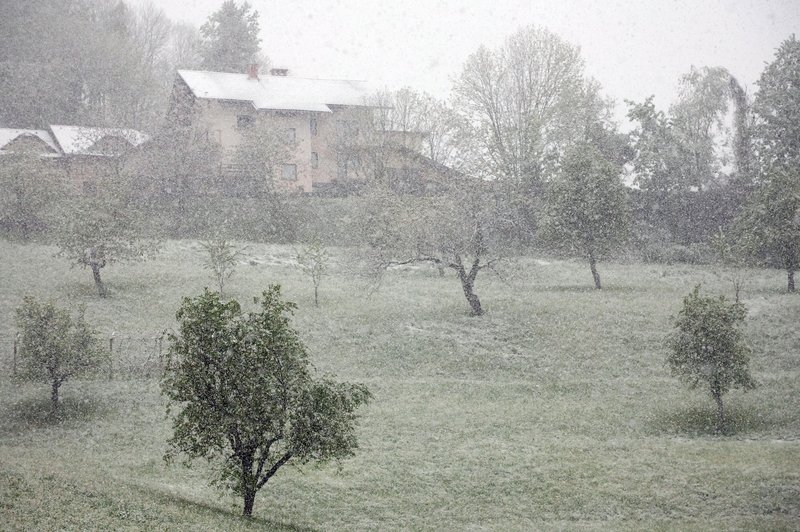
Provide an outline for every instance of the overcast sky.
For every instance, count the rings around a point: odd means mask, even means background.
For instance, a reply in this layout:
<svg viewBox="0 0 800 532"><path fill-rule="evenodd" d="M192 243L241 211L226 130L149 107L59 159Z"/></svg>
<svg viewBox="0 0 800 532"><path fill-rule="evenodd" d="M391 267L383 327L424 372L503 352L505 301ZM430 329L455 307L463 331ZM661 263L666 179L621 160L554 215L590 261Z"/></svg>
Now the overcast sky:
<svg viewBox="0 0 800 532"><path fill-rule="evenodd" d="M544 26L580 48L589 73L601 83L606 93L618 102L618 116L624 116L622 99L640 100L655 93L657 106L664 109L674 99L678 78L692 66L726 66L752 92L765 63L772 60L775 48L792 33L800 34L800 0L394 0L250 0L250 4L260 13L262 48L276 66L289 68L292 74L314 77L366 79L377 87L393 89L407 86L447 98L454 77L459 73L466 58L482 44L495 48L520 26L531 24ZM163 0L158 3L171 19L184 21L199 27L223 0Z"/></svg>

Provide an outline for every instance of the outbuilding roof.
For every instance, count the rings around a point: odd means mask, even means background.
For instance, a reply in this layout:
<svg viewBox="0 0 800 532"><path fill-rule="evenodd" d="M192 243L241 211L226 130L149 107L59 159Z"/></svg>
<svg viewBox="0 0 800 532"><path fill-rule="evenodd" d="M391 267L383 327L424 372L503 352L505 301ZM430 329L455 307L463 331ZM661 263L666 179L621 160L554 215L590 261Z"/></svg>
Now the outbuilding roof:
<svg viewBox="0 0 800 532"><path fill-rule="evenodd" d="M50 128L57 142L64 154L71 155L114 155L104 151L91 149L100 141L108 137L122 139L134 147L138 146L147 140L148 136L139 131L131 129L57 125L51 125Z"/></svg>
<svg viewBox="0 0 800 532"><path fill-rule="evenodd" d="M185 70L179 70L178 74L196 97L200 98L249 102L257 109L314 111L321 112L331 112L330 106L363 106L369 93L368 84L363 81L321 79L268 75L253 79L246 74Z"/></svg>
<svg viewBox="0 0 800 532"><path fill-rule="evenodd" d="M45 130L22 129L0 128L0 152L13 141L21 137L35 137L43 142L55 153L59 152L58 148L50 134Z"/></svg>

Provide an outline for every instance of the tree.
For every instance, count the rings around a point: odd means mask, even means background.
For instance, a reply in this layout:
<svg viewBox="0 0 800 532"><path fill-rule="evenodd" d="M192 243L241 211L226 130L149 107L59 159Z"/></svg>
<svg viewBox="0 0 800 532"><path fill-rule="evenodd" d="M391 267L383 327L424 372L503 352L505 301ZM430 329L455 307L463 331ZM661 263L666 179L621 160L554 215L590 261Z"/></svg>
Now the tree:
<svg viewBox="0 0 800 532"><path fill-rule="evenodd" d="M201 246L206 253L206 259L203 265L212 272L218 287L220 296L222 296L224 286L227 281L233 274L237 265L239 256L242 256L242 251L235 249L233 245L223 238L217 238L207 241L201 242Z"/></svg>
<svg viewBox="0 0 800 532"><path fill-rule="evenodd" d="M277 191L276 185L281 165L284 161L291 159L290 154L295 147L296 141L287 137L285 128L280 127L277 122L267 117L260 117L243 133L241 142L236 149L232 171L232 179L225 183L226 190L230 193L238 196L274 199Z"/></svg>
<svg viewBox="0 0 800 532"><path fill-rule="evenodd" d="M800 42L793 35L781 44L772 63L768 64L757 82L759 88L756 94L753 109L759 120L755 130L757 150L762 170L768 170L776 166L788 168L797 176L800 165L800 94L797 89L800 84Z"/></svg>
<svg viewBox="0 0 800 532"><path fill-rule="evenodd" d="M462 115L467 128L463 137L472 140L471 149L463 151L466 172L472 175L499 180L504 189L505 197L518 223L518 238L528 238L535 226L535 215L543 182L554 172L565 147L583 138L586 125L609 111L609 103L600 97L598 85L584 75L584 64L578 49L547 30L530 26L521 29L508 38L502 47L492 51L482 46L468 58L454 86L454 107Z"/></svg>
<svg viewBox="0 0 800 532"><path fill-rule="evenodd" d="M140 232L135 226L135 218L129 210L119 202L106 198L78 198L73 204L56 236L60 254L76 265L90 268L99 297L107 297L108 291L101 278L101 270L108 265L116 262L145 259L158 250L158 243L141 238Z"/></svg>
<svg viewBox="0 0 800 532"><path fill-rule="evenodd" d="M296 251L296 259L298 266L312 281L314 288L314 300L315 306L318 306L318 289L321 283L323 277L326 273L330 262L330 258L323 242L317 237L312 237L300 249Z"/></svg>
<svg viewBox="0 0 800 532"><path fill-rule="evenodd" d="M787 291L795 292L795 273L800 267L800 180L797 173L781 167L776 167L762 178L751 200L746 206L737 221L736 229L739 236L739 249L767 265L784 269L787 273Z"/></svg>
<svg viewBox="0 0 800 532"><path fill-rule="evenodd" d="M768 264L786 269L788 291L795 291L794 273L800 265L800 124L800 94L797 89L800 85L800 43L793 35L781 44L772 63L767 65L758 82L759 89L756 95L753 108L758 118L754 139L758 157L759 173L753 198L739 220L740 235L745 249Z"/></svg>
<svg viewBox="0 0 800 532"><path fill-rule="evenodd" d="M748 364L751 351L740 328L746 316L746 308L740 303L729 304L723 296L715 297L699 295L699 284L683 301L683 305L675 322L675 330L666 340L670 352L666 358L673 375L687 381L693 388L702 382L708 389L717 406L717 432L723 432L725 422L722 396L732 388L752 389L757 385L749 373Z"/></svg>
<svg viewBox="0 0 800 532"><path fill-rule="evenodd" d="M24 298L23 305L16 309L16 322L21 334L19 357L18 377L27 380L47 382L51 388L51 414L56 415L59 409L59 390L67 379L84 373L99 366L103 357L96 334L84 319L83 308L74 320L68 311L58 307L52 302L40 303L30 296Z"/></svg>
<svg viewBox="0 0 800 532"><path fill-rule="evenodd" d="M2 165L0 165L0 226L9 234L26 240L48 228L51 222L51 215L56 206L56 200L65 193L63 182L59 180L52 160L31 156L7 154L3 156Z"/></svg>
<svg viewBox="0 0 800 532"><path fill-rule="evenodd" d="M558 177L548 183L545 214L541 232L543 239L556 247L586 257L589 263L596 289L601 289L601 280L595 264L601 257L625 243L629 232L630 220L626 187L620 180L621 169L607 161L597 148L587 143L581 143L570 149L564 157L563 167Z"/></svg>
<svg viewBox="0 0 800 532"><path fill-rule="evenodd" d="M633 160L635 183L641 190L643 212L647 214L647 223L667 233L675 242L686 245L711 238L713 232L731 222L748 191L752 162L750 147L750 116L747 95L727 69L720 67L693 68L681 77L679 98L665 113L656 109L652 96L639 104L629 102L629 118L638 124L631 136L635 152ZM733 134L727 125L733 121Z"/></svg>
<svg viewBox="0 0 800 532"><path fill-rule="evenodd" d="M388 267L418 263L429 263L441 268L452 269L456 274L473 316L483 316L484 310L474 287L480 271L494 268L500 257L500 237L509 225L492 183L461 176L452 175L439 183L440 194L422 197L398 194L384 186L373 186L365 196L364 209L360 216L360 230L370 271L379 278Z"/></svg>
<svg viewBox="0 0 800 532"><path fill-rule="evenodd" d="M259 32L258 11L251 11L250 3L244 2L240 7L234 0L226 0L217 11L212 14L200 29L203 40L202 54L203 58L202 67L208 70L226 72L243 72L248 65L254 61L259 51Z"/></svg>
<svg viewBox="0 0 800 532"><path fill-rule="evenodd" d="M177 408L173 418L173 434L169 441L168 462L181 452L189 459L204 458L216 465L215 482L231 489L243 498L243 515L251 516L256 493L287 463L325 462L352 456L357 447L355 410L370 399L369 391L362 385L339 383L327 378L314 379L307 352L297 332L290 325L290 315L297 306L281 299L279 286L273 285L263 295L260 311L244 315L238 301L222 302L218 294L207 291L193 299L185 298L177 314L179 331L170 335L166 369L162 382L162 392L169 400L168 413Z"/></svg>

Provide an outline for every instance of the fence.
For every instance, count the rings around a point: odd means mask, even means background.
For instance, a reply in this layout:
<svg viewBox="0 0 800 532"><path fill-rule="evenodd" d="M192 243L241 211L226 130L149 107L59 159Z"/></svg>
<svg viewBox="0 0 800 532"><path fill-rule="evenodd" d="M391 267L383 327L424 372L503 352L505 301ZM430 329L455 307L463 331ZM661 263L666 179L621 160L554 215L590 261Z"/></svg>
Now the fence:
<svg viewBox="0 0 800 532"><path fill-rule="evenodd" d="M132 337L108 336L101 339L101 346L108 355L102 366L97 369L100 377L110 379L143 378L157 378L162 374L164 363L164 336L144 337ZM0 357L0 371L7 376L16 374L19 363L19 337L9 338L5 336L2 340L3 348Z"/></svg>

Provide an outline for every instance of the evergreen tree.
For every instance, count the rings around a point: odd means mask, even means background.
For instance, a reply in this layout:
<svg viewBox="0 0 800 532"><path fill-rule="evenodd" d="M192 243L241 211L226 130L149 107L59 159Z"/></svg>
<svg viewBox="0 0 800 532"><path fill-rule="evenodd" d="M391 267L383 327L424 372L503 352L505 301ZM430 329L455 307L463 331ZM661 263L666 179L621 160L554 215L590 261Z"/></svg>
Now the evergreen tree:
<svg viewBox="0 0 800 532"><path fill-rule="evenodd" d="M202 25L200 31L203 39L202 52L202 68L213 71L228 72L244 72L248 64L254 61L260 51L258 12L251 9L250 3L245 2L240 6L232 0L226 0L221 7L208 18L207 22Z"/></svg>

